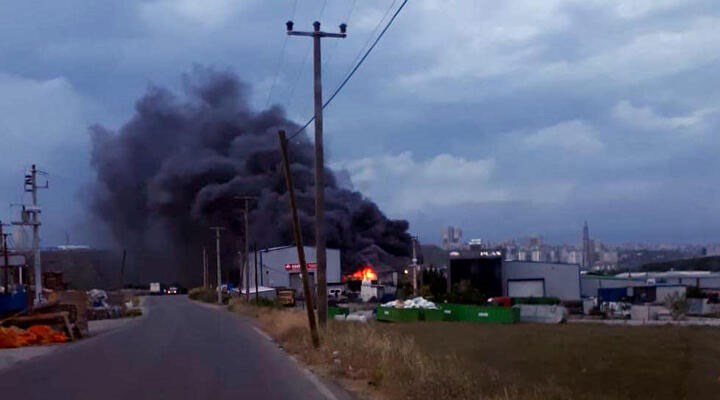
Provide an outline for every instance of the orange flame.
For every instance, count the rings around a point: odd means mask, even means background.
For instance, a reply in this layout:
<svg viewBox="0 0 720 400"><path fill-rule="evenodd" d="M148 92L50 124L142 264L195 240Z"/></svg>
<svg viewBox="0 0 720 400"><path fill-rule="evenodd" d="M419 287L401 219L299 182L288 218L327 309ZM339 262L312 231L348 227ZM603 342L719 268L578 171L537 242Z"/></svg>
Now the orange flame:
<svg viewBox="0 0 720 400"><path fill-rule="evenodd" d="M377 275L371 266L367 265L359 269L353 273L346 276L346 280L355 280L372 281L377 280Z"/></svg>

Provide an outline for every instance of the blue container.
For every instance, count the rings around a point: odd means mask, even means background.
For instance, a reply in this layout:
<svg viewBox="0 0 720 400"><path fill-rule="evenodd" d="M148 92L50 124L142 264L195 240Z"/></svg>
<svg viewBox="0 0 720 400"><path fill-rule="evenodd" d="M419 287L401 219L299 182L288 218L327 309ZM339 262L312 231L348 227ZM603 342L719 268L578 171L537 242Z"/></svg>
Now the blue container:
<svg viewBox="0 0 720 400"><path fill-rule="evenodd" d="M0 294L0 316L7 314L20 312L25 310L27 306L27 293L23 291L19 291L17 292L11 292L7 294Z"/></svg>
<svg viewBox="0 0 720 400"><path fill-rule="evenodd" d="M624 288L598 288L598 300L600 303L607 302L619 302L624 300L628 298L628 289L623 287Z"/></svg>

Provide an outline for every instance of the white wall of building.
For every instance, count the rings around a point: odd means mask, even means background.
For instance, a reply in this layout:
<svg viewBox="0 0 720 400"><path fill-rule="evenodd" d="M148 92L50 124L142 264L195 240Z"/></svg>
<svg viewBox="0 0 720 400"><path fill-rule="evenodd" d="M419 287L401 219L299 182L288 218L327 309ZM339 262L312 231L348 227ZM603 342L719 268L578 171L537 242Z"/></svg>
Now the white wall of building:
<svg viewBox="0 0 720 400"><path fill-rule="evenodd" d="M544 296L549 297L556 297L565 301L581 300L580 285L580 267L576 264L566 264L552 263L511 261L503 263L502 272L502 278L503 294L508 295L508 281L520 282L525 281L537 281L542 280L544 288Z"/></svg>
<svg viewBox="0 0 720 400"><path fill-rule="evenodd" d="M290 287L290 281L291 273L285 270L285 264L298 264L297 249L295 246L288 246L262 250L257 252L258 268L258 281L262 286L275 287ZM341 281L341 257L339 249L326 249L327 267L327 283L335 283ZM304 246L305 256L307 263L316 263L316 252L314 247ZM251 253L250 266L250 284L254 286L255 278L255 257ZM315 284L317 281L317 276L314 269L308 271L313 275Z"/></svg>

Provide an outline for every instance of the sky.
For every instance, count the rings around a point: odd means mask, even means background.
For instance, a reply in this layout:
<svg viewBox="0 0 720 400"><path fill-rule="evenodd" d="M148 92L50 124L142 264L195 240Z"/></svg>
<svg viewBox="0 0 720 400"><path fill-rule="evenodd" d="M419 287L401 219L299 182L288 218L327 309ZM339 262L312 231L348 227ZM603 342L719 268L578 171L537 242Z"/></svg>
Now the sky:
<svg viewBox="0 0 720 400"><path fill-rule="evenodd" d="M720 242L720 159L720 7L715 0L548 0L470 1L410 0L381 42L325 113L326 160L334 169L347 171L354 187L379 204L388 217L410 220L410 229L425 242L438 242L444 225L462 226L466 237L493 240L538 235L555 242L577 243L583 221L588 220L592 236L604 242ZM49 187L38 195L43 208L42 245L93 242L85 197L94 173L89 164L89 126L97 123L115 130L132 116L135 102L151 84L182 91L182 76L200 65L233 72L253 87L253 106L259 110L275 104L285 107L289 117L303 124L312 114L311 39L285 35L285 20L294 19L296 30L311 30L314 19L322 22L324 30L335 31L340 22L348 23L348 38L323 41L324 96L331 94L401 0L194 0L0 1L0 218L4 223L16 218L17 210L9 204L30 201L22 189L23 172L33 163L48 173Z"/></svg>

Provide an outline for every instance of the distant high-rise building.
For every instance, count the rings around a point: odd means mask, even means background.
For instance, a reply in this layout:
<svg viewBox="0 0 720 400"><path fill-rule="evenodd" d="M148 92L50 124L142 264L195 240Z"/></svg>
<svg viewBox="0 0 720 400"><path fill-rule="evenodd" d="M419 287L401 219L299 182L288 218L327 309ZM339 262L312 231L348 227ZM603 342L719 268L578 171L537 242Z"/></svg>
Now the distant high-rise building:
<svg viewBox="0 0 720 400"><path fill-rule="evenodd" d="M543 241L542 236L535 236L529 238L529 247L533 248L537 248L542 246L543 245Z"/></svg>
<svg viewBox="0 0 720 400"><path fill-rule="evenodd" d="M449 226L442 232L442 248L446 250L455 250L459 249L463 247L463 242L462 235L463 237L462 229L458 227L453 226Z"/></svg>
<svg viewBox="0 0 720 400"><path fill-rule="evenodd" d="M593 263L594 247L589 235L589 229L587 221L585 221L583 229L582 248L582 267L588 269L592 267Z"/></svg>

